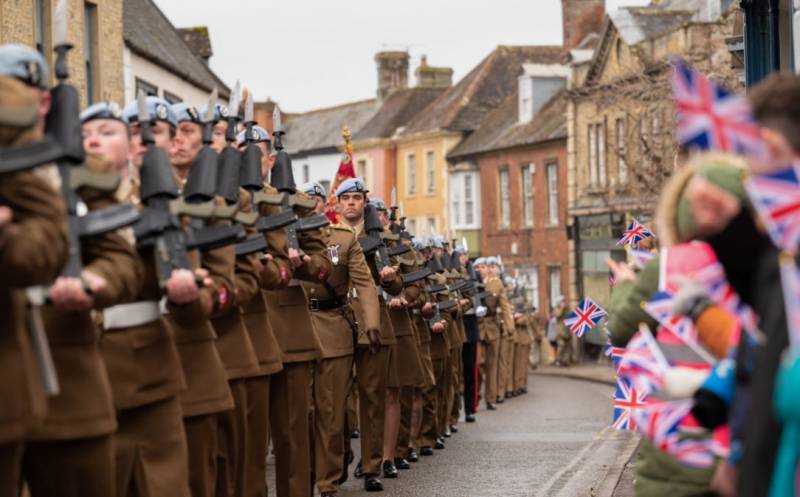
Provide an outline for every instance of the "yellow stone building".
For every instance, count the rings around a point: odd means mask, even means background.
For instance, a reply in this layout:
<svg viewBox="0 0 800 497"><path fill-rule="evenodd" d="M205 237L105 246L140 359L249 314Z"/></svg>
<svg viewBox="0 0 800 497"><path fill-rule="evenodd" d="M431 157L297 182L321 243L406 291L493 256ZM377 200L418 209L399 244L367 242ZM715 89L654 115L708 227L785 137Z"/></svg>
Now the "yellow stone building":
<svg viewBox="0 0 800 497"><path fill-rule="evenodd" d="M75 48L69 52L70 82L78 88L82 106L101 100L123 102L123 0L67 0L68 14L68 40ZM53 62L53 37L52 20L57 0L0 0L0 43L19 43L34 47L44 54L51 67ZM55 82L51 70L51 83Z"/></svg>

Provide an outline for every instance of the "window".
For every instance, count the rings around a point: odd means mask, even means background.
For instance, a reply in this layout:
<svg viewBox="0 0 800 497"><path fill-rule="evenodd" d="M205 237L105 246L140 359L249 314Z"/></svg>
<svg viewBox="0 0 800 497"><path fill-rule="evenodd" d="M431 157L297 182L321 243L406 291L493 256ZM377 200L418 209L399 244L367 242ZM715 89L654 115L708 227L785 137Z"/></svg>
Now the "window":
<svg viewBox="0 0 800 497"><path fill-rule="evenodd" d="M155 86L139 78L135 78L136 95L138 95L140 91L144 92L146 96L158 96L158 88Z"/></svg>
<svg viewBox="0 0 800 497"><path fill-rule="evenodd" d="M552 306L561 295L562 297L561 286L561 272L560 267L556 266L549 266L548 269L548 274L550 305Z"/></svg>
<svg viewBox="0 0 800 497"><path fill-rule="evenodd" d="M310 181L310 168L308 164L304 164L302 167L302 172L303 182L305 183Z"/></svg>
<svg viewBox="0 0 800 497"><path fill-rule="evenodd" d="M532 78L528 76L521 76L518 81L519 89L519 103L518 101L519 108L518 112L519 122L528 122L532 119L533 101L533 89Z"/></svg>
<svg viewBox="0 0 800 497"><path fill-rule="evenodd" d="M414 154L409 154L407 157L407 194L410 196L416 194L416 182L417 178L416 163L416 159Z"/></svg>
<svg viewBox="0 0 800 497"><path fill-rule="evenodd" d="M428 217L427 220L427 228L428 234L432 234L437 233L436 224L436 218L432 217Z"/></svg>
<svg viewBox="0 0 800 497"><path fill-rule="evenodd" d="M164 100L165 100L172 105L183 102L182 98L170 92L165 90L163 93L164 95Z"/></svg>
<svg viewBox="0 0 800 497"><path fill-rule="evenodd" d="M534 207L533 202L533 163L522 167L522 176L523 207L523 221L525 226L530 227L534 226L533 211Z"/></svg>
<svg viewBox="0 0 800 497"><path fill-rule="evenodd" d="M357 177L364 178L365 180L366 174L366 160L357 160L357 168L356 173Z"/></svg>
<svg viewBox="0 0 800 497"><path fill-rule="evenodd" d="M539 288L538 267L534 266L534 267L522 270L520 273L527 292L526 299L530 304L538 309L540 307Z"/></svg>
<svg viewBox="0 0 800 497"><path fill-rule="evenodd" d="M498 195L500 204L499 208L500 216L500 226L506 228L510 226L510 203L509 180L509 173L508 169L503 169L499 171L499 195Z"/></svg>
<svg viewBox="0 0 800 497"><path fill-rule="evenodd" d="M88 104L92 104L96 99L96 93L99 89L98 78L99 68L96 63L96 56L98 49L97 43L98 39L97 6L94 3L84 2L84 24L85 44L84 49L85 57L86 79L86 98Z"/></svg>
<svg viewBox="0 0 800 497"><path fill-rule="evenodd" d="M547 164L546 168L547 182L547 206L548 204L547 221L547 225L558 225L559 221L559 203L558 180L558 162L552 162Z"/></svg>
<svg viewBox="0 0 800 497"><path fill-rule="evenodd" d="M49 31L50 33L48 18L49 12L48 8L49 4L49 0L36 0L34 4L35 36L36 50L38 51L47 58L49 55L50 40Z"/></svg>
<svg viewBox="0 0 800 497"><path fill-rule="evenodd" d="M595 125L597 137L596 136L597 153L598 181L601 186L605 186L607 182L606 155L606 148L605 123L599 123Z"/></svg>
<svg viewBox="0 0 800 497"><path fill-rule="evenodd" d="M595 125L591 124L588 127L588 138L589 160L588 164L589 170L590 186L595 187L598 185L597 156L596 145L596 140L597 136L595 132Z"/></svg>
<svg viewBox="0 0 800 497"><path fill-rule="evenodd" d="M450 174L450 184L451 214L452 228L457 229L475 229L479 228L479 216L478 212L479 208L479 195L477 189L477 173L473 172L459 172Z"/></svg>
<svg viewBox="0 0 800 497"><path fill-rule="evenodd" d="M625 118L617 118L615 124L615 131L618 165L618 178L620 184L626 184L628 181L628 167L625 160L625 156L626 150L625 146L626 140L626 133Z"/></svg>
<svg viewBox="0 0 800 497"><path fill-rule="evenodd" d="M434 152L432 151L427 151L425 160L426 174L426 189L427 193L431 194L435 192L435 178L436 174Z"/></svg>

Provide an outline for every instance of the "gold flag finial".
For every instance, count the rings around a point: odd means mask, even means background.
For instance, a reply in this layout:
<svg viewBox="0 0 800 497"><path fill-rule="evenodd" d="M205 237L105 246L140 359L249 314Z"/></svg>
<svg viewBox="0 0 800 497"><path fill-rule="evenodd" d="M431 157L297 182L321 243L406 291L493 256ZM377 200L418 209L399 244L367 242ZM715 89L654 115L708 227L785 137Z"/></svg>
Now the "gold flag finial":
<svg viewBox="0 0 800 497"><path fill-rule="evenodd" d="M345 142L345 147L344 145L345 153L352 159L353 148L351 142L352 136L351 132L348 126L344 124L341 134Z"/></svg>

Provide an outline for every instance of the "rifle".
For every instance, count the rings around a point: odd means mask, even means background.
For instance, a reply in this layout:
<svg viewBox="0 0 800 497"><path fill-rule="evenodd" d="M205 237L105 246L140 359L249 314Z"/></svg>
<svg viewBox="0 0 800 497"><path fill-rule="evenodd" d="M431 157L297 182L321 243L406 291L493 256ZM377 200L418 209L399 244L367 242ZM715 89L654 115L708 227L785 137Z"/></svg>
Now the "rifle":
<svg viewBox="0 0 800 497"><path fill-rule="evenodd" d="M380 220L374 205L368 203L364 209L364 230L367 236L359 240L361 246L363 251L366 256L373 255L377 272L379 273L390 264L389 255L382 236L383 232L383 226Z"/></svg>
<svg viewBox="0 0 800 497"><path fill-rule="evenodd" d="M282 211L279 215L288 216L294 212L294 206L310 210L316 207L316 199L302 199L298 197L290 158L282 143L282 138L285 133L282 128L280 112L276 105L273 112L273 135L276 154L276 159L271 171L270 184L279 191L279 197L264 195L265 203L281 206ZM314 231L330 225L328 218L324 214L297 218L286 224L288 248L300 251L299 241L297 235L299 233Z"/></svg>

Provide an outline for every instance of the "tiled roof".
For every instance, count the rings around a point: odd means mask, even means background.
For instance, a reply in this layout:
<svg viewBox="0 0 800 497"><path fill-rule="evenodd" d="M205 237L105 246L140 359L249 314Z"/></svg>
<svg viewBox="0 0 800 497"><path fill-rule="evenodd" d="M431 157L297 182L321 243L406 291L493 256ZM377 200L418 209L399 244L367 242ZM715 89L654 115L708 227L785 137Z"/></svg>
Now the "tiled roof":
<svg viewBox="0 0 800 497"><path fill-rule="evenodd" d="M522 63L533 62L549 64L559 62L564 54L561 46L499 46L458 83L443 93L429 106L409 123L403 134L409 134L439 130L462 131L472 131L478 127L486 113L500 105L504 98L515 90Z"/></svg>
<svg viewBox="0 0 800 497"><path fill-rule="evenodd" d="M427 107L433 100L444 92L446 88L423 88L418 87L395 91L385 98L379 109L365 125L354 134L354 140L363 140L377 138L388 138L394 135L399 128L403 127L421 111Z"/></svg>
<svg viewBox="0 0 800 497"><path fill-rule="evenodd" d="M209 59L213 54L210 38L209 31L206 26L195 26L197 27L179 28L178 31L181 35L194 54L202 59Z"/></svg>
<svg viewBox="0 0 800 497"><path fill-rule="evenodd" d="M210 92L215 87L219 88L220 98L227 98L231 92L228 86L199 58L185 42L183 37L152 0L124 0L123 15L123 30L125 43L133 52L175 74L196 86Z"/></svg>
<svg viewBox="0 0 800 497"><path fill-rule="evenodd" d="M321 151L334 151L344 143L341 134L342 127L346 124L354 135L373 117L380 105L377 99L370 99L329 108L316 110L301 114L288 115L284 128L286 132L284 142L287 152L294 156L301 156Z"/></svg>
<svg viewBox="0 0 800 497"><path fill-rule="evenodd" d="M521 146L526 146L558 139L567 139L567 122L566 115L567 101L566 92L562 90L549 100L528 123L518 123L518 104L517 91L508 96L499 107L487 114L480 127L454 148L448 155L448 159L455 160L461 157L503 149Z"/></svg>
<svg viewBox="0 0 800 497"><path fill-rule="evenodd" d="M645 7L633 7L623 8L607 14L627 45L633 46L643 41L654 39L674 31L680 27L691 22L694 12L688 11L669 10L658 6L649 6Z"/></svg>

